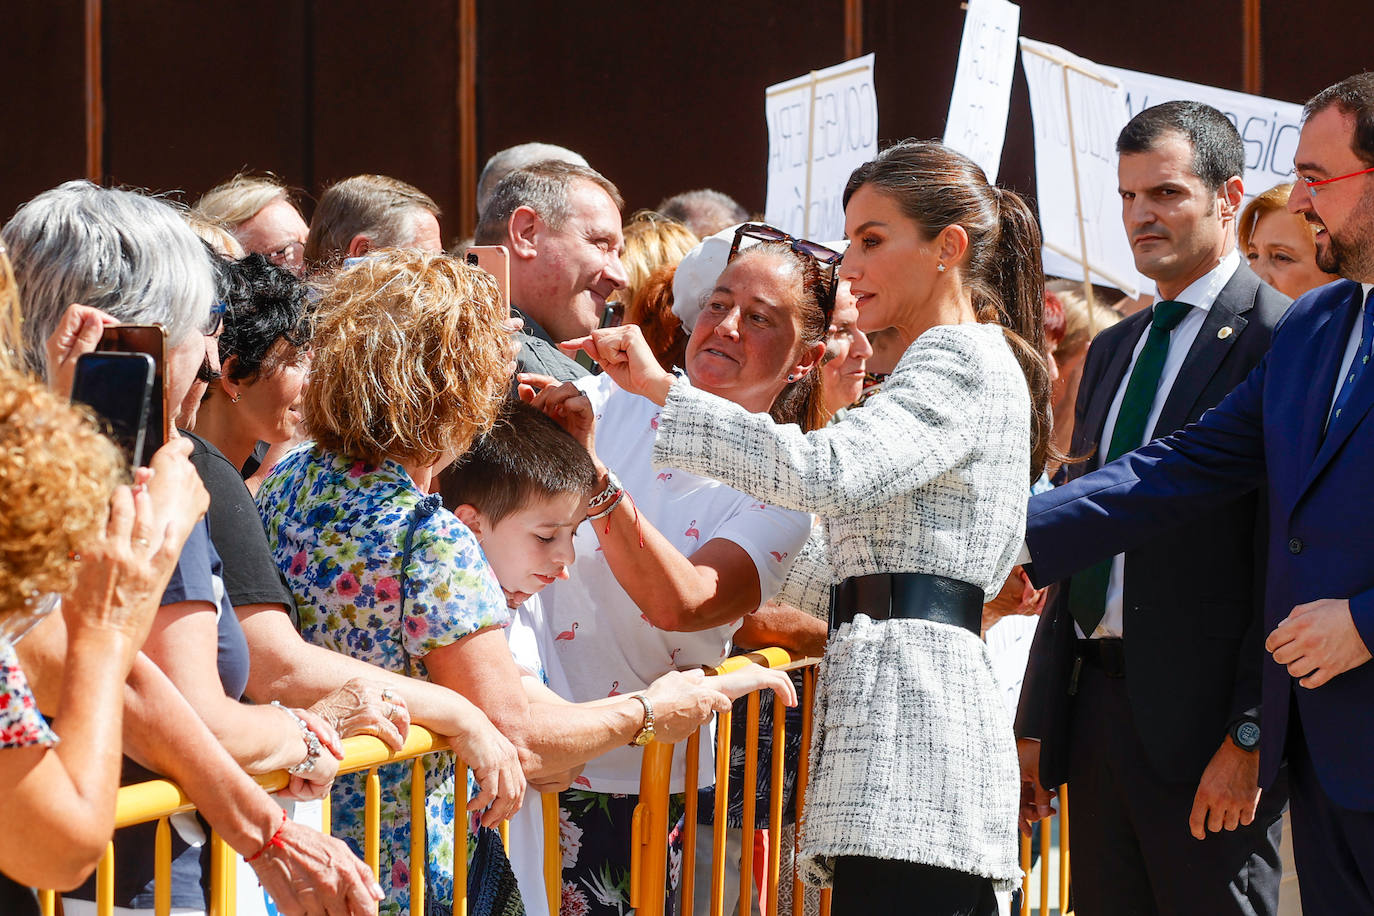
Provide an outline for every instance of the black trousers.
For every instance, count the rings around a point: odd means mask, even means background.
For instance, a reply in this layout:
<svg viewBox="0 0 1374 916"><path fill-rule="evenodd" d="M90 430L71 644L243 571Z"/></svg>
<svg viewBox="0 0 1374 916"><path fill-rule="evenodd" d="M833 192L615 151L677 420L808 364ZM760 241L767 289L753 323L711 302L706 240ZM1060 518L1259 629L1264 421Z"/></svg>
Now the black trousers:
<svg viewBox="0 0 1374 916"><path fill-rule="evenodd" d="M1162 781L1148 761L1134 721L1124 679L1108 678L1099 668L1083 666L1072 721L1073 732L1068 787L1073 900L1077 916L1153 916L1163 914L1222 916L1272 916L1276 913L1281 872L1279 853L1283 810L1287 801L1286 774L1281 774L1279 784L1262 794L1253 824L1211 834L1199 842L1189 831L1189 817L1198 784Z"/></svg>
<svg viewBox="0 0 1374 916"><path fill-rule="evenodd" d="M992 881L954 870L902 861L852 856L836 858L833 883L831 916L876 916L880 914L910 914L914 916L998 916L997 903Z"/></svg>
<svg viewBox="0 0 1374 916"><path fill-rule="evenodd" d="M1304 913L1349 916L1374 916L1374 813L1355 811L1341 807L1332 802L1320 785L1307 750L1297 710L1297 702L1293 699L1287 745L1292 793L1293 844Z"/></svg>

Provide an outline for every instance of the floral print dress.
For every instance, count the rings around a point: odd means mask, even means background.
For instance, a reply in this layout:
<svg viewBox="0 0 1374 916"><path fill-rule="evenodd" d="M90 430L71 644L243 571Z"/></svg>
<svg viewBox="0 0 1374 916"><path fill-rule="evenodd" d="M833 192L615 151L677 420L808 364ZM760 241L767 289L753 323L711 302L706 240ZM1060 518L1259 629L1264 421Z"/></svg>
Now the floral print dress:
<svg viewBox="0 0 1374 916"><path fill-rule="evenodd" d="M19 664L14 648L7 638L0 636L0 749L11 749L41 745L51 747L59 740L38 710L34 698Z"/></svg>
<svg viewBox="0 0 1374 916"><path fill-rule="evenodd" d="M308 641L400 673L426 677L422 657L484 628L508 625L509 616L504 597L471 530L442 507L419 523L413 535L409 566L402 572L403 543L413 515L425 496L396 461L373 466L305 444L280 460L256 497L274 559L292 591L298 609L301 634ZM387 895L379 911L390 916L409 915L410 763L382 767L380 873ZM427 889L434 901L452 904L455 808L453 756L446 753L426 756ZM362 853L364 845L364 773L339 776L332 791L333 832ZM404 621L401 614L400 589L406 588Z"/></svg>

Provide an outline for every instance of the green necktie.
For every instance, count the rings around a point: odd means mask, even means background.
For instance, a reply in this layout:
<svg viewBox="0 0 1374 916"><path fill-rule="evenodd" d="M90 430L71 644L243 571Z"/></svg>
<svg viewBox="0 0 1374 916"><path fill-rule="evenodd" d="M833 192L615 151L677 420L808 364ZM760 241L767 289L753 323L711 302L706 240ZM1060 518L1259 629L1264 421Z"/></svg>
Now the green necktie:
<svg viewBox="0 0 1374 916"><path fill-rule="evenodd" d="M1135 362L1121 403L1104 464L1142 446L1146 435L1146 423L1152 409L1169 348L1171 332L1192 307L1182 302L1163 300L1154 305L1152 322L1146 342ZM1105 614L1105 604L1112 564L1109 558L1073 576L1070 580L1068 598L1070 612L1086 637L1091 637Z"/></svg>

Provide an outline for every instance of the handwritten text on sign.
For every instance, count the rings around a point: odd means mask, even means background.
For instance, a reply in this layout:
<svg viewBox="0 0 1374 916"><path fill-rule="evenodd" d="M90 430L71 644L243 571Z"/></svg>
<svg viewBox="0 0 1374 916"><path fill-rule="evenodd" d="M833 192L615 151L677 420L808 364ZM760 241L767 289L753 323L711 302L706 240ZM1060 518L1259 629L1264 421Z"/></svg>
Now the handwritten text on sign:
<svg viewBox="0 0 1374 916"><path fill-rule="evenodd" d="M1020 7L1005 0L970 0L944 137L946 144L968 156L981 166L990 182L996 182L1005 137L1011 86L1016 58Z"/></svg>
<svg viewBox="0 0 1374 916"><path fill-rule="evenodd" d="M873 82L873 54L769 87L765 96L765 111L769 134L769 149L766 218L769 223L792 234L822 241L843 238L843 190L852 171L877 153L877 108Z"/></svg>

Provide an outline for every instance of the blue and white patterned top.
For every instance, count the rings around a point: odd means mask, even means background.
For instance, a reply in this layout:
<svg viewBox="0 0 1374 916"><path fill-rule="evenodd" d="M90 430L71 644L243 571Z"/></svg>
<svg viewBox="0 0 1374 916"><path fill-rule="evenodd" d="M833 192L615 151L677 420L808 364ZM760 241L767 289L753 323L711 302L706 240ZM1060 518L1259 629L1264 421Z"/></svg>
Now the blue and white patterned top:
<svg viewBox="0 0 1374 916"><path fill-rule="evenodd" d="M403 541L415 508L425 496L396 461L374 467L306 444L281 459L256 496L274 560L288 582L299 612L301 634L308 641L403 674L409 655L412 675L424 678L423 656L485 628L509 624L505 598L472 532L449 511L440 509L416 527L409 565L402 576ZM381 883L388 894L379 911L384 914L409 914L409 763L382 768L381 835ZM452 755L438 754L426 757L428 888L436 901L452 902L455 804ZM332 792L334 832L362 854L364 842L364 773L340 776ZM406 581L405 620L401 620L400 587Z"/></svg>

